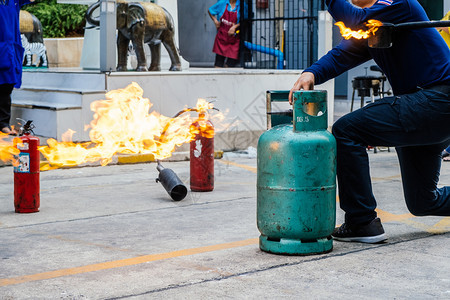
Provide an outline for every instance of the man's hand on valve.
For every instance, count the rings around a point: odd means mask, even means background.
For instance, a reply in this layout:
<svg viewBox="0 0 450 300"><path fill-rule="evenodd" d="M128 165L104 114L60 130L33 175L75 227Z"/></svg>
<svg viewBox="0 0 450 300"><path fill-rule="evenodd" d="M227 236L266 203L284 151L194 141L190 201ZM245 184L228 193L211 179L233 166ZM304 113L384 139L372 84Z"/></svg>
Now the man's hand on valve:
<svg viewBox="0 0 450 300"><path fill-rule="evenodd" d="M289 96L289 102L292 106L293 102L293 94L295 91L302 90L312 90L314 89L315 77L313 73L308 72L304 72L295 83L293 87L291 88Z"/></svg>

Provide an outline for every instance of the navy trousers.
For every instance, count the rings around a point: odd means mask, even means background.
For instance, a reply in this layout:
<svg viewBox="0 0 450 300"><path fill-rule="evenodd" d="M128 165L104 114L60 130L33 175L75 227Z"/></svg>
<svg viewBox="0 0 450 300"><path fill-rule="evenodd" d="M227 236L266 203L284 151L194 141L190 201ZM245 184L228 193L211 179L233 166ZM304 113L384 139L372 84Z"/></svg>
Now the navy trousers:
<svg viewBox="0 0 450 300"><path fill-rule="evenodd" d="M0 86L0 130L5 127L8 127L10 123L11 109L11 94L13 90L14 86L13 84L3 84L1 85Z"/></svg>
<svg viewBox="0 0 450 300"><path fill-rule="evenodd" d="M396 147L398 157L400 164L404 194L407 206L412 214L420 216L430 215L443 216L450 216L450 187L437 188L442 158L441 153L450 143L450 129L448 125L450 118L450 95L430 89L426 89L410 94L385 98L370 104L339 119L333 126L333 133L337 142L337 176L341 209L345 210L345 222L353 225L368 223L376 217L376 201L373 194L369 170L369 162L366 147L370 145Z"/></svg>

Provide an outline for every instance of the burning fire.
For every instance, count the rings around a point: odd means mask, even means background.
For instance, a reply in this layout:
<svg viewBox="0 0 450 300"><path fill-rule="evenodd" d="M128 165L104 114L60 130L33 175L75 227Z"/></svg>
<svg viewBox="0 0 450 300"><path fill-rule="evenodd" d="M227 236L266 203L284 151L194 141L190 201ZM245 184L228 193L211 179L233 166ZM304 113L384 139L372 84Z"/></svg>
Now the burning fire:
<svg viewBox="0 0 450 300"><path fill-rule="evenodd" d="M365 24L366 25L368 29L364 31L364 30L361 29L357 31L355 31L345 26L346 25L342 22L338 22L334 25L339 26L341 35L347 40L353 37L353 38L360 39L368 39L372 34L373 36L377 30L378 32L378 28L384 24L380 21L371 19L372 20L368 20Z"/></svg>
<svg viewBox="0 0 450 300"><path fill-rule="evenodd" d="M5 162L12 162L14 165L16 161L15 156L16 155L17 155L21 152L17 148L13 146L13 142L11 141L7 141L6 138L11 137L7 134L3 134L5 133L0 132L0 160L4 161Z"/></svg>
<svg viewBox="0 0 450 300"><path fill-rule="evenodd" d="M201 134L210 138L215 134L206 121L207 110L213 108L212 104L203 99L199 99L195 109L186 109L173 118L164 116L154 111L149 113L152 104L149 99L143 98L143 90L137 83L133 83L125 88L108 92L105 100L94 101L91 105L91 109L94 113L94 118L86 128L92 129L89 134L91 141L86 143L71 143L73 131L68 131L63 138L63 143L52 139L47 140L48 146L39 146L39 150L45 157L51 166L44 166L41 170L46 170L66 166L73 166L88 162L100 161L103 166L111 162L114 154L153 154L156 160L170 157L175 148L194 139L196 134ZM200 115L194 117L183 112L196 111ZM191 126L194 122L198 123L199 127Z"/></svg>

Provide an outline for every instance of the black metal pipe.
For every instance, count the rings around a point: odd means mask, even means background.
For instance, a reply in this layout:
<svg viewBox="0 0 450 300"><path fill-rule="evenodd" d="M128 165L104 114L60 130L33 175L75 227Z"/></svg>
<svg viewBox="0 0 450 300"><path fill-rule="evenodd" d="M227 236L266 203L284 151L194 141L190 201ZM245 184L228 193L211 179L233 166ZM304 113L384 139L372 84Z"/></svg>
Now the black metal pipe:
<svg viewBox="0 0 450 300"><path fill-rule="evenodd" d="M410 22L398 24L386 23L379 27L375 34L369 37L368 44L370 48L389 48L393 45L395 32L399 30L409 30L425 28L442 27L450 27L450 21L421 21L417 22Z"/></svg>
<svg viewBox="0 0 450 300"><path fill-rule="evenodd" d="M169 169L163 167L161 163L158 160L157 165L157 169L159 172L159 176L156 180L156 182L161 182L161 183L170 196L174 201L181 201L186 197L187 193L187 188L182 182L173 170Z"/></svg>
<svg viewBox="0 0 450 300"><path fill-rule="evenodd" d="M394 25L395 29L402 30L419 29L423 28L444 27L450 27L450 21L420 21L418 22L410 22L398 24Z"/></svg>

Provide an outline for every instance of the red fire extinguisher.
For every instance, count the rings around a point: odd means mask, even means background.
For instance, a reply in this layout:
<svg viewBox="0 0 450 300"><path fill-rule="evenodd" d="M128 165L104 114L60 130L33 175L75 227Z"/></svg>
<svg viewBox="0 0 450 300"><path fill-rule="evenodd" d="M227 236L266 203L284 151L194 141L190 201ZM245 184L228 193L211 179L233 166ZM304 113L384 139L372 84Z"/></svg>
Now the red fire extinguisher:
<svg viewBox="0 0 450 300"><path fill-rule="evenodd" d="M194 139L190 143L190 190L197 192L203 192L212 191L214 188L214 129L213 125L206 117L206 112L199 112L199 117L191 126L197 133Z"/></svg>
<svg viewBox="0 0 450 300"><path fill-rule="evenodd" d="M39 211L40 201L40 155L38 149L40 142L38 137L31 135L34 125L31 125L32 121L28 121L23 127L22 134L20 137L14 139L14 146L18 148L20 151L18 158L18 165L14 167L14 204L16 213L31 213Z"/></svg>

